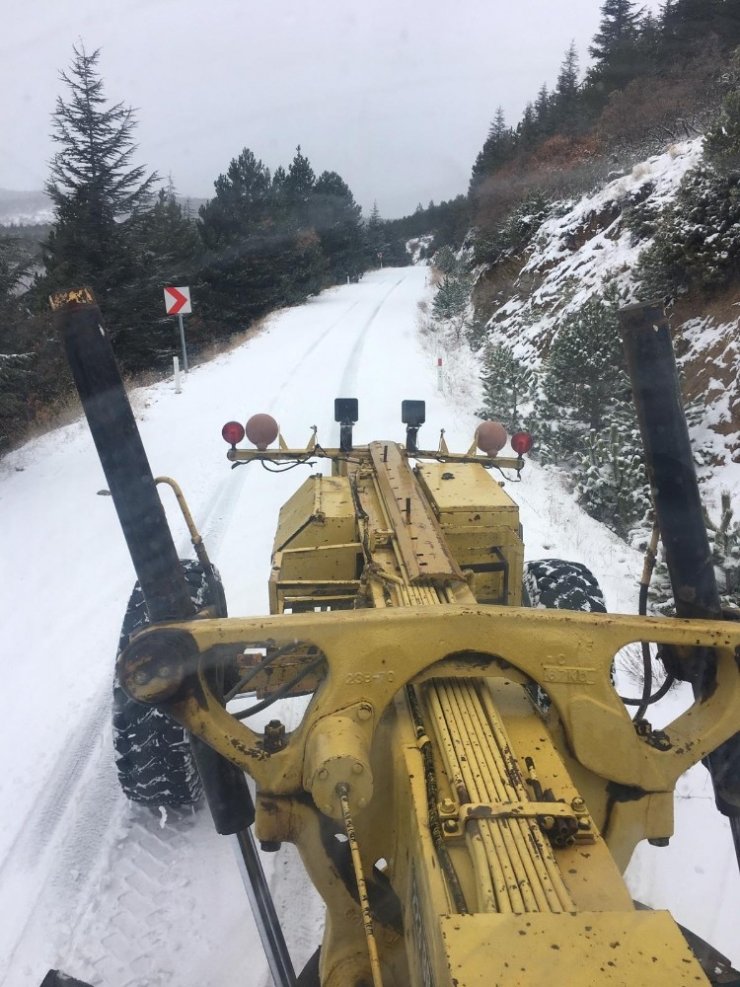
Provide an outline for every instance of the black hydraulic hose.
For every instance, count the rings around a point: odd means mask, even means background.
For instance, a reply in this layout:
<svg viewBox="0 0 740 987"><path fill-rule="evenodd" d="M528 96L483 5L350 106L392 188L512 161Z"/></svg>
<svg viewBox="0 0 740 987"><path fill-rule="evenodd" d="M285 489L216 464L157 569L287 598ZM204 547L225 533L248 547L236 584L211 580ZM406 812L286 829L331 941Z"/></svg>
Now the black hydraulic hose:
<svg viewBox="0 0 740 987"><path fill-rule="evenodd" d="M246 709L232 714L235 719L245 719L267 708L283 697L287 696L290 692L298 683L312 672L316 670L324 663L325 659L323 655L315 659L305 666L294 676L273 692L270 696Z"/></svg>
<svg viewBox="0 0 740 987"><path fill-rule="evenodd" d="M643 665L643 685L641 698L619 697L625 705L633 705L638 707L632 720L638 721L644 718L647 707L657 702L665 696L675 682L675 678L672 674L668 673L663 683L655 693L651 694L653 681L652 664L649 642L642 641L641 646ZM641 577L638 604L638 614L646 617L649 585L656 562L659 535L658 526L654 524L651 539L646 549L643 571Z"/></svg>
<svg viewBox="0 0 740 987"><path fill-rule="evenodd" d="M641 647L643 666L643 680L642 697L634 716L635 721L642 720L649 704L652 690L652 665L649 642L641 641ZM647 612L648 582L644 580L640 585L638 609L639 615L645 616Z"/></svg>
<svg viewBox="0 0 740 987"><path fill-rule="evenodd" d="M255 819L255 806L243 771L196 737L191 737L191 745L217 833L232 837L242 878L275 987L294 987L296 980L294 970L251 829Z"/></svg>
<svg viewBox="0 0 740 987"><path fill-rule="evenodd" d="M642 706L643 703L648 706L656 703L665 696L676 681L674 675L668 674L662 684L657 691L649 696L646 701L644 697L637 698L619 697L625 705ZM639 716L636 712L634 719L636 720L644 717L644 710Z"/></svg>
<svg viewBox="0 0 740 987"><path fill-rule="evenodd" d="M223 697L224 702L228 702L240 693L245 691L249 682L261 672L265 671L268 668L277 660L293 650L294 645L290 644L279 648L269 655L262 661L248 670L238 683L231 688Z"/></svg>

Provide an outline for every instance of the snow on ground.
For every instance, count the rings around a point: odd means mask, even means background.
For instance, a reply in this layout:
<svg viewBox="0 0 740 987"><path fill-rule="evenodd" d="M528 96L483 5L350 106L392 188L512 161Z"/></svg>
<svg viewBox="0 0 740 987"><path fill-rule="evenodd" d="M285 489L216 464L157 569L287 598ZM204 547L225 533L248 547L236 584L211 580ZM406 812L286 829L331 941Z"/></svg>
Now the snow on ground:
<svg viewBox="0 0 740 987"><path fill-rule="evenodd" d="M86 425L80 421L30 443L0 463L0 537L4 598L4 658L0 673L6 700L0 731L0 981L4 987L37 987L48 967L57 967L101 987L264 987L268 976L228 840L214 834L207 811L159 814L128 804L118 790L109 737L109 697L118 627L134 577L105 483ZM134 405L154 473L179 479L212 557L222 572L232 614L266 613L270 550L279 507L306 475L301 469L276 477L256 466L229 470L220 433L223 422L267 410L279 420L288 445L303 445L315 423L322 443L336 444L333 397L357 396L361 405L355 440L403 439L399 405L404 397L427 400L424 442L432 446L443 426L450 449L467 449L475 426L476 371L461 348L445 355L442 393L438 387L436 342L417 333L418 302L429 295L425 268L375 271L358 284L329 290L306 305L274 315L264 333L237 350L191 372L180 396L169 382L133 392ZM676 805L677 835L668 849L640 848L628 876L634 894L651 905L672 906L676 916L740 963L736 930L740 886L727 823L712 809L706 773L700 767L681 780ZM585 513L551 475L531 464L509 489L521 506L528 557L562 556L586 563L601 580L610 610L635 611L641 558ZM290 846L263 858L296 967L309 957L320 937L323 911ZM177 545L188 555L186 531L166 493L165 498Z"/></svg>

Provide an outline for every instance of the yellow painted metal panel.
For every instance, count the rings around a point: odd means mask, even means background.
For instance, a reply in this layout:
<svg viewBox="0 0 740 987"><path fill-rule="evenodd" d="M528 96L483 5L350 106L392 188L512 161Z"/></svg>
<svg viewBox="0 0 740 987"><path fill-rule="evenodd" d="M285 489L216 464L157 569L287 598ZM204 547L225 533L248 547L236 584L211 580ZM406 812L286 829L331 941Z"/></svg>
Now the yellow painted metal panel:
<svg viewBox="0 0 740 987"><path fill-rule="evenodd" d="M338 544L356 541L356 519L349 480L345 477L328 477L316 475L308 478L281 509L273 551L278 552L288 546L295 548L327 544Z"/></svg>
<svg viewBox="0 0 740 987"><path fill-rule="evenodd" d="M327 580L354 580L359 578L362 564L362 546L358 543L348 543L286 549L280 555L279 582L301 580L309 582L323 582Z"/></svg>
<svg viewBox="0 0 740 987"><path fill-rule="evenodd" d="M439 930L447 958L448 977L435 980L436 985L451 984L461 987L536 987L550 983L566 984L570 987L634 987L686 987L709 983L668 912L635 911L612 913L577 913L566 916L549 914L488 914L444 916L440 917Z"/></svg>
<svg viewBox="0 0 740 987"><path fill-rule="evenodd" d="M519 521L519 514L517 505L491 474L478 464L460 464L426 463L418 467L418 474L437 511L441 524L460 523L464 515L469 522L491 523L495 515L497 526L507 525L517 530Z"/></svg>

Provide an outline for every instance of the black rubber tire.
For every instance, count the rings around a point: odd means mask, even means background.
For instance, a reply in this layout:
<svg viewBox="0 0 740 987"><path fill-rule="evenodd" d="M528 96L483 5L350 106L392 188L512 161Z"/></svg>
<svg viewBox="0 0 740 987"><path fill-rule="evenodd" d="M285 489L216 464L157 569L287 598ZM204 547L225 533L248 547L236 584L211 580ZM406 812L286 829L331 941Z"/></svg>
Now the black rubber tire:
<svg viewBox="0 0 740 987"><path fill-rule="evenodd" d="M606 604L599 584L588 568L581 564L557 559L544 559L525 563L523 577L523 605L534 608L557 609L596 613L606 613ZM543 687L538 684L526 687L533 702L542 715L547 713L551 705L551 700Z"/></svg>
<svg viewBox="0 0 740 987"><path fill-rule="evenodd" d="M150 806L178 807L198 804L202 795L202 789L186 729L155 708L132 700L116 680L113 689L113 739L119 782L124 793L131 801ZM226 603L220 577L215 567L206 568L198 560L180 560L197 610L214 605L218 616L226 616ZM131 594L122 625L118 653L127 645L131 636L150 622L141 590L137 581Z"/></svg>
<svg viewBox="0 0 740 987"><path fill-rule="evenodd" d="M606 613L606 606L603 594L596 579L587 567L581 564L557 559L544 559L525 563L523 579L525 605L535 608L560 609L585 612Z"/></svg>

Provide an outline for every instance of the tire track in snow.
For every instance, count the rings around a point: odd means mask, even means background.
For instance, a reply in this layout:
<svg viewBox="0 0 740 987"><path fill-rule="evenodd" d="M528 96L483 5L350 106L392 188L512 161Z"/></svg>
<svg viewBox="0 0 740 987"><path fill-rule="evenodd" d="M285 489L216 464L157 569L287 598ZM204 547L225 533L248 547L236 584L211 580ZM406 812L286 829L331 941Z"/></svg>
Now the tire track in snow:
<svg viewBox="0 0 740 987"><path fill-rule="evenodd" d="M36 986L47 969L55 965L60 950L64 948L76 915L85 903L87 889L94 874L105 859L106 835L115 818L115 807L123 802L116 776L111 747L105 725L109 717L109 703L103 700L75 733L75 741L60 759L61 766L35 806L4 864L2 875L3 887L14 889L14 911L4 917L0 932L0 952L7 960L7 979L0 982L12 987L27 983ZM40 976L27 980L29 955L35 958Z"/></svg>
<svg viewBox="0 0 740 987"><path fill-rule="evenodd" d="M168 912L186 910L197 921L197 901L188 877L188 854L191 832L198 823L193 813L169 810L170 821L162 826L156 813L139 806L130 806L115 848L115 855L122 865L101 871L91 900L80 917L84 933L75 937L69 945L66 965L79 975L110 987L150 987L174 982L164 937L166 930L173 934L177 948L186 949L185 939L191 931L172 921Z"/></svg>
<svg viewBox="0 0 740 987"><path fill-rule="evenodd" d="M362 299L357 299L323 332L321 336L306 348L297 359L292 368L275 390L275 396L268 406L268 410L272 410L277 402L278 398L283 394L293 379L302 371L305 360L325 341L328 336L342 324L353 310L361 303Z"/></svg>
<svg viewBox="0 0 740 987"><path fill-rule="evenodd" d="M26 816L25 821L10 846L4 860L0 861L0 880L2 880L8 868L19 866L23 868L34 866L38 861L40 851L47 849L74 796L74 782L82 773L95 749L93 741L101 734L105 723L109 718L110 704L106 702L110 689L100 692L92 710L83 722L70 735L61 755L51 769L48 783Z"/></svg>
<svg viewBox="0 0 740 987"><path fill-rule="evenodd" d="M349 356L340 385L340 394L350 394L356 390L357 382L357 375L361 356L367 337L367 333L389 297L402 282L405 278L401 277L386 293L374 309L369 318L362 327L357 340Z"/></svg>

